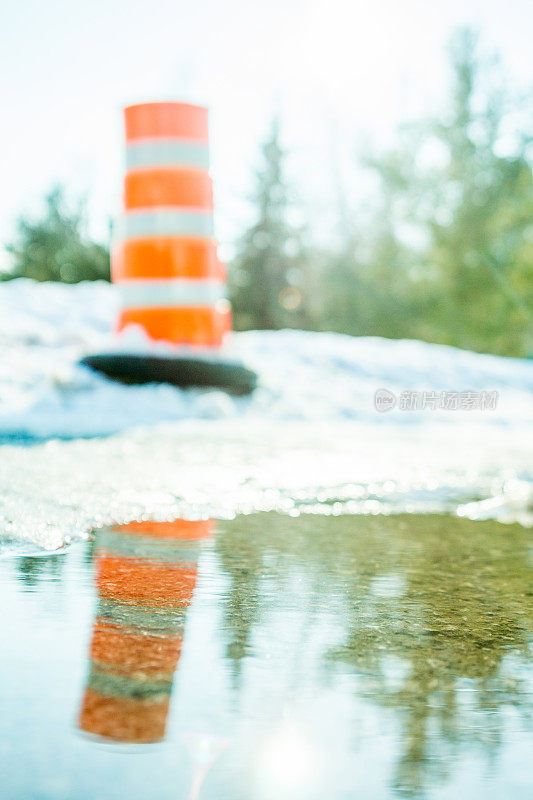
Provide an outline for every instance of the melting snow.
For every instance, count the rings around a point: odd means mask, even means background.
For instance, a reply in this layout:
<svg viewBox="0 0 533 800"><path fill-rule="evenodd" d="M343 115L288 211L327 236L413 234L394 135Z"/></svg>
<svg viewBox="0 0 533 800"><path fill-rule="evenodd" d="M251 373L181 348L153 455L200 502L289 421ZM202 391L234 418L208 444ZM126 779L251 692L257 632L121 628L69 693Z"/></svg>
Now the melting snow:
<svg viewBox="0 0 533 800"><path fill-rule="evenodd" d="M150 515L166 517L207 513L225 515L254 508L303 509L331 513L346 511L451 510L471 516L530 522L532 475L528 444L533 416L533 362L478 354L414 341L396 341L296 331L234 333L226 350L259 372L259 387L250 398L236 398L214 390L182 390L167 385L123 386L77 364L84 354L106 350L140 351L149 347L137 329L117 338L111 332L118 305L114 287L101 282L69 286L20 280L0 285L0 440L9 443L0 448L1 530L6 536L53 548L99 524ZM497 408L483 411L403 410L398 406L382 414L374 409L374 393L385 388L399 398L401 391L498 391ZM80 442L80 437L111 437ZM30 448L10 445L39 442Z"/></svg>

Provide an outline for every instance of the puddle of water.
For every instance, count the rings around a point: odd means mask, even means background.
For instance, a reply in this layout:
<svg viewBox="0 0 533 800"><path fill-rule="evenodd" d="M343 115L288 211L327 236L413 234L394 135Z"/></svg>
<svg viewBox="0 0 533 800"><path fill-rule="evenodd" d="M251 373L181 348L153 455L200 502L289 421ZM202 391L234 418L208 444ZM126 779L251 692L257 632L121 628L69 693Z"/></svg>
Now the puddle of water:
<svg viewBox="0 0 533 800"><path fill-rule="evenodd" d="M488 799L531 797L533 781L531 766L533 677L530 643L533 624L531 533L520 527L441 516L285 516L266 512L221 522L133 523L97 531L94 540L53 556L9 557L0 562L3 617L0 737L3 796L51 798L172 798L232 800L275 800L414 797Z"/></svg>

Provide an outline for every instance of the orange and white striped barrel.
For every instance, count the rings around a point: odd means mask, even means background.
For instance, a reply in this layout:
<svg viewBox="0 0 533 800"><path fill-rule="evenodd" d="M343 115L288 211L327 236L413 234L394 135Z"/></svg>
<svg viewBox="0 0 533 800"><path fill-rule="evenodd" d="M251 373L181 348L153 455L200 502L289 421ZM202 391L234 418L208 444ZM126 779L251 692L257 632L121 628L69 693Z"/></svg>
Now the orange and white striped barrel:
<svg viewBox="0 0 533 800"><path fill-rule="evenodd" d="M231 313L226 294L226 272L218 257L213 227L213 191L209 169L208 114L206 108L179 102L161 102L129 106L125 110L126 146L126 170L124 192L124 211L119 222L112 252L112 280L120 288L121 310L118 322L119 331L133 323L141 325L150 338L178 344L217 347L222 344L224 336L231 328Z"/></svg>
<svg viewBox="0 0 533 800"><path fill-rule="evenodd" d="M174 676L181 654L186 613L191 601L196 581L198 558L203 541L211 535L212 520L197 522L176 520L170 523L139 522L98 531L96 538L95 564L98 604L90 648L88 677L79 718L79 727L86 732L119 742L146 743L159 741L164 737Z"/></svg>

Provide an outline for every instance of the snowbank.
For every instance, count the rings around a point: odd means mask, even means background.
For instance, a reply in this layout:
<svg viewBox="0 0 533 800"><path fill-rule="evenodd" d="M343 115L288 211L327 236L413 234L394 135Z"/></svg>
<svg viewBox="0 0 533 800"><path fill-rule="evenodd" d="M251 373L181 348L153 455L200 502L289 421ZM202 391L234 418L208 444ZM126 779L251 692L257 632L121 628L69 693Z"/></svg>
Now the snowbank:
<svg viewBox="0 0 533 800"><path fill-rule="evenodd" d="M89 437L116 433L135 426L192 419L231 419L327 422L355 421L393 425L474 422L514 426L533 420L533 362L493 357L415 341L396 341L296 331L234 333L227 349L259 372L260 386L250 398L233 398L220 391L182 390L167 385L123 386L76 364L82 355L107 349L142 350L148 346L136 330L123 337L114 337L111 332L117 309L115 287L104 283L86 283L70 286L19 280L0 285L0 438L5 440ZM398 401L402 392L448 392L453 391L498 392L497 408L487 411L428 409L418 411L395 408L382 414L374 408L375 391L384 388L394 393Z"/></svg>
<svg viewBox="0 0 533 800"><path fill-rule="evenodd" d="M106 349L140 350L148 346L137 330L118 340L111 333L118 305L114 287L105 284L54 285L21 280L0 285L0 440L12 443L0 447L0 551L11 553L23 542L54 549L100 525L143 518L221 516L261 509L274 509L292 513L365 513L450 511L474 518L491 518L528 524L532 522L533 480L530 447L533 406L533 362L505 359L422 343L290 331L235 334L227 348L259 372L260 386L250 398L233 398L219 391L179 389L163 385L123 386L77 365L81 355ZM381 388L393 393L398 402L402 392L498 392L497 407L485 410L447 410L430 407L416 411L396 407L381 413L374 408L374 394ZM13 446L30 442L32 447Z"/></svg>

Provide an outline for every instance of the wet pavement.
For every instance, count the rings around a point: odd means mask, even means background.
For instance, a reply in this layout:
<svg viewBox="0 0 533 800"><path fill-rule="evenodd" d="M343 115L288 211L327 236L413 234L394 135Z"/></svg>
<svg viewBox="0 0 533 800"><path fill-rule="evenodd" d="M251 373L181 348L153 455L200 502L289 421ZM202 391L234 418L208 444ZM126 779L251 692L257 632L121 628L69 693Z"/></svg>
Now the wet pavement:
<svg viewBox="0 0 533 800"><path fill-rule="evenodd" d="M3 633L0 666L0 796L8 798L199 798L223 800L275 800L420 797L512 800L533 797L533 670L531 648L533 623L532 534L522 527L443 516L286 516L266 512L225 521L155 523L143 522L97 531L92 541L53 555L20 557L12 553L0 561Z"/></svg>

